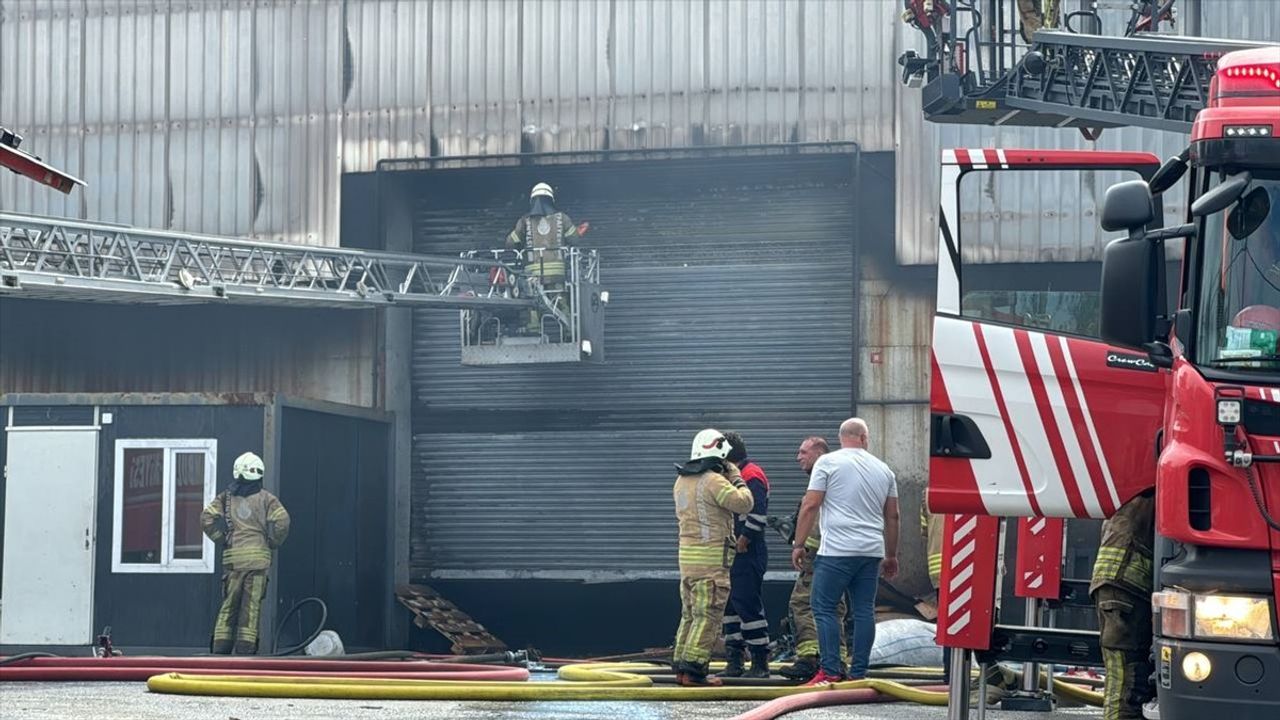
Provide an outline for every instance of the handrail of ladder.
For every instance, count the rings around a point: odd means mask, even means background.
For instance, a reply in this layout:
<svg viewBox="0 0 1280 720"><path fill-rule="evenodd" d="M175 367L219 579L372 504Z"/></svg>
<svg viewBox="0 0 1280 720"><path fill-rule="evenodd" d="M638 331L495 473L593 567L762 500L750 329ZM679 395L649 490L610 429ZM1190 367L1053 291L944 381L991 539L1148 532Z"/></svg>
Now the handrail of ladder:
<svg viewBox="0 0 1280 720"><path fill-rule="evenodd" d="M77 290L76 299L87 299L174 302L227 299L268 303L348 306L429 305L452 307L539 307L545 300L533 289L528 273L501 260L498 253L465 253L471 257L437 256L285 244L0 212L0 293L57 298L60 288Z"/></svg>
<svg viewBox="0 0 1280 720"><path fill-rule="evenodd" d="M1009 107L1091 121L1099 127L1134 126L1189 133L1196 114L1207 105L1209 84L1215 71L1218 58L1231 51L1268 46L1268 43L1224 39L1145 34L1131 37L1112 37L1042 30L1034 35L1032 48L1009 73L1005 99Z"/></svg>

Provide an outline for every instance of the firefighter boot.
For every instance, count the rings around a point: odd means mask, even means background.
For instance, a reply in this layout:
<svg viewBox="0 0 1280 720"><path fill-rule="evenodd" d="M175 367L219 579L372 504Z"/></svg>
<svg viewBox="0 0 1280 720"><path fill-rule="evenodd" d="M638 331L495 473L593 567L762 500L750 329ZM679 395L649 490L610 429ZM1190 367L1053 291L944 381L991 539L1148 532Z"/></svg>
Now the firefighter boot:
<svg viewBox="0 0 1280 720"><path fill-rule="evenodd" d="M689 662L679 662L672 667L677 671L676 678L677 685L688 687L715 687L723 684L719 677L708 676L707 672L708 668L704 664L700 666Z"/></svg>
<svg viewBox="0 0 1280 720"><path fill-rule="evenodd" d="M751 665L742 677L764 679L770 677L769 656L769 651L767 649L757 652L753 650Z"/></svg>
<svg viewBox="0 0 1280 720"><path fill-rule="evenodd" d="M722 677L730 677L734 678L743 676L744 672L744 655L743 648L736 646L726 646L726 668L719 675Z"/></svg>
<svg viewBox="0 0 1280 720"><path fill-rule="evenodd" d="M817 672L819 668L819 663L816 656L805 656L797 658L795 662L781 670L779 674L786 678L794 680L806 681L813 677Z"/></svg>

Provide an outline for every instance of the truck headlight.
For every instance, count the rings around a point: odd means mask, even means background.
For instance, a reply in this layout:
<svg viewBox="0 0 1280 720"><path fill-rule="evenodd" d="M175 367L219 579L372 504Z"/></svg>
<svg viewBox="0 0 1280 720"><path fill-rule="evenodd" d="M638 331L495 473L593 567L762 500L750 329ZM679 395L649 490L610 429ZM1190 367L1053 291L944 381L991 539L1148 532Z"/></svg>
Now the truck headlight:
<svg viewBox="0 0 1280 720"><path fill-rule="evenodd" d="M1196 637L1259 640L1269 640L1273 638L1270 600L1263 597L1220 595L1204 595L1196 594L1194 604L1194 633Z"/></svg>

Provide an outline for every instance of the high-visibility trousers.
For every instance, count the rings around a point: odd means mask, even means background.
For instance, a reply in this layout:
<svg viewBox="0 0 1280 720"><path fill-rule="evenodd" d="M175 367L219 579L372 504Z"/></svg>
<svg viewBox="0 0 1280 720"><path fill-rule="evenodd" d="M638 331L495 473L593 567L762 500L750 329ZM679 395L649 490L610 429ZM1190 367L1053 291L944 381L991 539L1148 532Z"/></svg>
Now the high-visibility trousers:
<svg viewBox="0 0 1280 720"><path fill-rule="evenodd" d="M1105 585L1096 589L1093 594L1100 628L1099 638L1106 672L1104 699L1104 720L1142 720L1142 705L1156 696L1150 681L1154 668L1150 657L1152 641L1152 612L1150 602L1115 586Z"/></svg>
<svg viewBox="0 0 1280 720"><path fill-rule="evenodd" d="M730 581L728 568L690 574L682 573L680 584L681 618L675 639L673 662L676 666L687 664L701 668L704 674L719 636L724 610L730 591Z"/></svg>
<svg viewBox="0 0 1280 720"><path fill-rule="evenodd" d="M267 584L267 569L255 570L227 570L223 578L223 601L215 621L211 651L216 654L230 654L233 650L237 654L255 654L258 646L258 629L261 613L261 607Z"/></svg>

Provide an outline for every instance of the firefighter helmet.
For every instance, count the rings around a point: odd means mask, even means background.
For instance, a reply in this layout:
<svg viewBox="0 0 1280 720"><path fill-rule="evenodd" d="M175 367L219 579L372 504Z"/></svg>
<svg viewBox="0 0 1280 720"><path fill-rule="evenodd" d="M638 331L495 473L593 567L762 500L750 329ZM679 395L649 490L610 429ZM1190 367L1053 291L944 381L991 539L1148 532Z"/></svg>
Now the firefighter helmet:
<svg viewBox="0 0 1280 720"><path fill-rule="evenodd" d="M1280 331L1280 309L1266 305L1252 305L1241 310L1236 314L1231 323L1233 327L1263 330Z"/></svg>
<svg viewBox="0 0 1280 720"><path fill-rule="evenodd" d="M540 196L544 196L554 201L554 193L550 185L546 183L537 183L532 189L530 195L531 200Z"/></svg>
<svg viewBox="0 0 1280 720"><path fill-rule="evenodd" d="M233 476L237 479L244 479L252 481L260 481L264 473L264 464L261 458L252 452L246 452L236 459L233 466Z"/></svg>
<svg viewBox="0 0 1280 720"><path fill-rule="evenodd" d="M713 429L705 429L695 436L692 446L690 460L696 460L707 458L715 458L724 459L728 456L731 447L729 441L720 431Z"/></svg>

